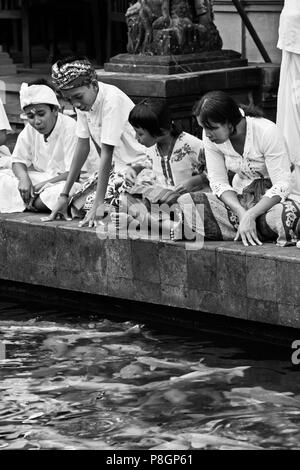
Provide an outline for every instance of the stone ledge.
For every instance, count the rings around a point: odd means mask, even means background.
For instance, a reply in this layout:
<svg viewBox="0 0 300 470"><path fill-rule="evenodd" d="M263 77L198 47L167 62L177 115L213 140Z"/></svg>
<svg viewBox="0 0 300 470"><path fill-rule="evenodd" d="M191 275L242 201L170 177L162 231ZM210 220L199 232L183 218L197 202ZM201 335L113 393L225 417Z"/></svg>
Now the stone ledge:
<svg viewBox="0 0 300 470"><path fill-rule="evenodd" d="M228 68L223 68L216 70L212 70L193 72L179 73L171 75L161 74L147 74L130 73L108 72L101 69L97 70L98 79L104 83L115 85L133 99L136 97L140 98L143 96L151 97L170 98L183 96L185 97L195 95L196 98L202 93L215 89L221 89L229 92L234 89L245 89L259 86L262 78L262 69L256 65L248 66Z"/></svg>
<svg viewBox="0 0 300 470"><path fill-rule="evenodd" d="M275 325L300 328L300 251L294 247L280 248L268 243L260 247L243 247L241 243L221 242L206 242L201 250L189 250L190 245L162 241L111 239L101 240L93 228L78 229L77 222L58 221L47 223L40 221L41 214L0 214L0 279L66 290L137 301L192 310L200 317L202 312Z"/></svg>

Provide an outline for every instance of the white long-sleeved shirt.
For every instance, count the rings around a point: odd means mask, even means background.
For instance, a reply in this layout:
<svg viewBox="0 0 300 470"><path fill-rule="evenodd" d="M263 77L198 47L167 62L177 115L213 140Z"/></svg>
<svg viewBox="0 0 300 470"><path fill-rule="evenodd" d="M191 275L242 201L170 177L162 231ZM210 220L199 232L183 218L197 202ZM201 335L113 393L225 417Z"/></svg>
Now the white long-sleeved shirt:
<svg viewBox="0 0 300 470"><path fill-rule="evenodd" d="M203 142L204 142L208 176L213 193L220 197L225 191L232 190L239 194L256 179L261 178L270 178L273 187L266 191L265 196L269 197L278 196L283 200L289 195L291 180L290 161L285 147L284 140L278 127L271 121L264 118L255 118L247 116L246 121L247 127L243 155L241 155L235 151L229 139L222 144L217 144L210 141L207 136L203 132ZM230 169L235 175L231 185L229 184L228 173Z"/></svg>
<svg viewBox="0 0 300 470"><path fill-rule="evenodd" d="M12 163L18 162L23 163L29 168L36 171L48 173L49 177L53 177L63 173L69 171L77 140L76 133L76 122L70 117L59 113L56 124L52 132L46 142L41 134L28 123L19 135L12 155Z"/></svg>

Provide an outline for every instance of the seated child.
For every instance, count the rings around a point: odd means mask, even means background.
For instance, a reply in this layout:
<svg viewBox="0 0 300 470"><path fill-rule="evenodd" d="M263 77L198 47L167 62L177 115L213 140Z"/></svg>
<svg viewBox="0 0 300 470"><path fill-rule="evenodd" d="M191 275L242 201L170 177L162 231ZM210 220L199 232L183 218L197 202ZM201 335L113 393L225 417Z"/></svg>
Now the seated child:
<svg viewBox="0 0 300 470"><path fill-rule="evenodd" d="M111 219L117 228L124 229L134 218L142 223L146 218L151 227L160 225L160 218L168 215L150 213L152 204L161 204L173 205L177 200L179 196L187 192L204 190L209 191L208 182L205 171L205 159L203 143L200 139L178 129L172 120L169 109L163 100L153 99L147 99L134 107L129 116L129 120L136 133L136 139L147 148L147 154L152 166L152 170L145 169L140 165L130 164L126 174L126 179L128 187L126 196L122 198L122 206L119 211L111 214ZM126 206L126 212L121 209Z"/></svg>
<svg viewBox="0 0 300 470"><path fill-rule="evenodd" d="M119 196L123 189L124 178L123 173L127 168L127 164L145 158L145 149L135 140L133 128L128 122L128 114L135 105L126 94L116 87L98 81L96 71L92 64L86 58L72 57L57 62L52 68L52 79L64 97L76 108L77 118L77 126L76 131L78 142L74 155L70 172L62 192L48 220L53 220L59 215L66 216L68 205L87 211L83 220L79 222L79 226L96 226L99 220L103 217L102 213L105 203L118 206ZM99 154L98 165L98 172L81 188L76 196L70 200L70 191L87 156L91 140L95 145Z"/></svg>
<svg viewBox="0 0 300 470"><path fill-rule="evenodd" d="M44 79L35 81L31 84L23 83L20 90L20 97L21 107L26 115L28 123L19 135L12 156L12 170L0 170L0 212L6 213L21 212L26 209L34 211L47 211L52 210L63 187L67 177L77 139L75 134L76 122L70 117L58 112L60 105L53 89ZM81 186L77 182L72 191Z"/></svg>

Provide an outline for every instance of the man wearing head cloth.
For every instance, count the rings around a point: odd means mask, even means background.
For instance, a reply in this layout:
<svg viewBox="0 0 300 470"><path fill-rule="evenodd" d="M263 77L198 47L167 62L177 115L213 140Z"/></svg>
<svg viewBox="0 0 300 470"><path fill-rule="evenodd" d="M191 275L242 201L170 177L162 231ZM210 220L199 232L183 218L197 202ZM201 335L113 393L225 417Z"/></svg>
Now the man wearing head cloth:
<svg viewBox="0 0 300 470"><path fill-rule="evenodd" d="M51 85L49 86L45 80L41 79L32 84L22 83L20 91L20 104L28 122L19 135L12 156L12 170L0 170L0 213L22 212L26 209L37 211L51 211L54 207L58 197L62 191L68 174L77 139L75 134L76 124L74 119L59 112L60 105ZM81 186L78 182L74 184L73 192ZM91 171L95 171L94 165Z"/></svg>
<svg viewBox="0 0 300 470"><path fill-rule="evenodd" d="M98 173L95 177L97 182L97 190L89 195L84 205L84 209L88 211L80 226L86 225L93 226L97 224L97 219L100 212L100 219L105 202L111 204L118 205L119 192L124 185L124 175L129 165L136 164L145 158L145 148L136 141L134 131L128 120L129 114L134 105L128 96L115 86L97 81L96 72L91 63L85 58L73 58L58 61L52 68L52 78L55 85L59 88L65 99L69 100L77 112L77 127L76 131L78 142L68 177L63 192L48 220L54 220L58 214L65 214L71 189L86 158L90 147L90 141L94 142L100 157L99 162Z"/></svg>

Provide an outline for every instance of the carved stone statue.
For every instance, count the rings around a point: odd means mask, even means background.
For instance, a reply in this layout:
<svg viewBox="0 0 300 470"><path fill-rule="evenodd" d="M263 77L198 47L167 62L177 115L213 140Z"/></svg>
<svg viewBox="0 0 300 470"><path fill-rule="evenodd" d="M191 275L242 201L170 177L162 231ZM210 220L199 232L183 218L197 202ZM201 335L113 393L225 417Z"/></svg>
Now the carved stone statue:
<svg viewBox="0 0 300 470"><path fill-rule="evenodd" d="M213 22L213 12L211 0L139 0L129 7L126 13L128 32L128 44L127 49L130 54L159 55L177 55L219 50L222 48L222 41L216 27Z"/></svg>

